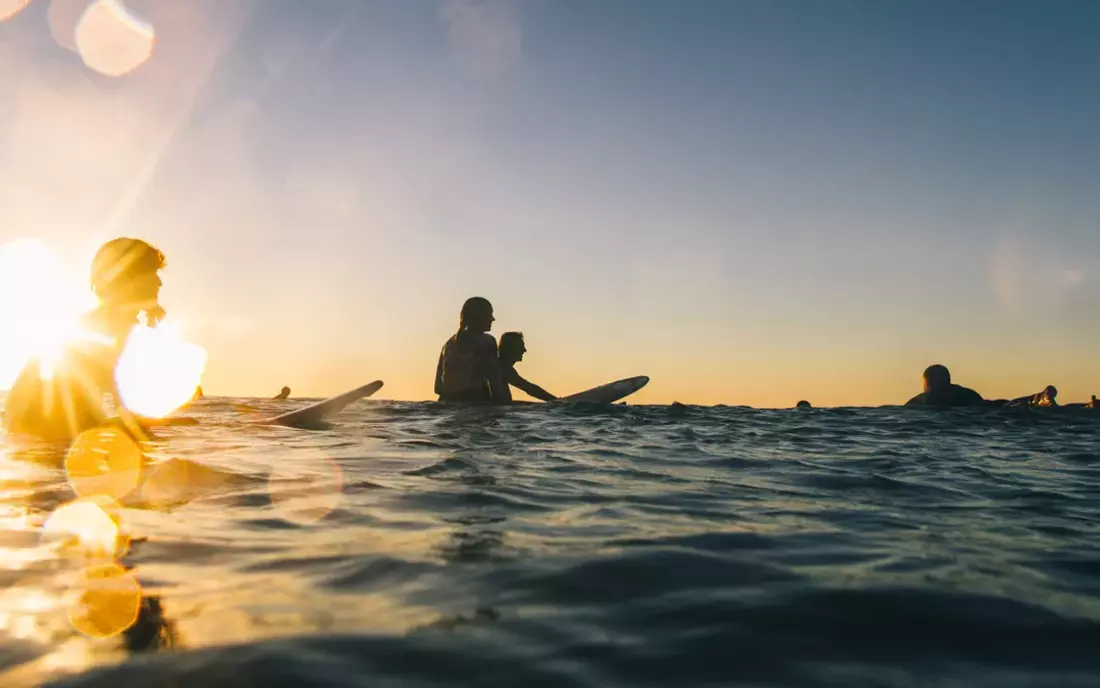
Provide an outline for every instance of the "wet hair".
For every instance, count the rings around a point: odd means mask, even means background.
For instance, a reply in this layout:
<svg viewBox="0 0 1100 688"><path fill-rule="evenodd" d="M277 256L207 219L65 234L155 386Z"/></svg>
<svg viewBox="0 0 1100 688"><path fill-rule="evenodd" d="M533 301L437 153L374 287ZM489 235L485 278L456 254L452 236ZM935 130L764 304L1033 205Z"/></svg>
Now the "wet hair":
<svg viewBox="0 0 1100 688"><path fill-rule="evenodd" d="M1057 388L1052 385L1048 385L1043 391L1043 393L1048 395L1052 398L1056 397L1058 393Z"/></svg>
<svg viewBox="0 0 1100 688"><path fill-rule="evenodd" d="M923 374L923 378L927 382L930 389L937 389L946 387L951 384L951 378L949 370L944 366L939 364L935 364L927 367Z"/></svg>
<svg viewBox="0 0 1100 688"><path fill-rule="evenodd" d="M812 408L811 403L805 400L801 400L796 403L796 408L803 409L807 409Z"/></svg>
<svg viewBox="0 0 1100 688"><path fill-rule="evenodd" d="M97 252L93 259L90 273L90 283L94 292L101 297L109 293L128 280L141 273L158 271L166 266L166 259L162 252L143 240L125 237L119 237L106 242Z"/></svg>
<svg viewBox="0 0 1100 688"><path fill-rule="evenodd" d="M523 350L524 342L523 338L524 336L522 332L505 332L500 337L498 349L498 357L502 359L513 359L518 357L517 354Z"/></svg>

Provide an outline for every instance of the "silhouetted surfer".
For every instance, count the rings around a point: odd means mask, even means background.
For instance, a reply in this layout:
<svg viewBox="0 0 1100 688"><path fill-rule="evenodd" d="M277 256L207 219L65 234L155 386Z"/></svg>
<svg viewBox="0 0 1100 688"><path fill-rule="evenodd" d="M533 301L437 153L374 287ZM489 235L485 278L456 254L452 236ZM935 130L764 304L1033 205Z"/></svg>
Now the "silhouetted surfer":
<svg viewBox="0 0 1100 688"><path fill-rule="evenodd" d="M507 402L511 401L510 385L520 389L532 397L545 401L551 401L557 398L539 386L532 383L523 378L515 369L515 364L522 360L526 349L522 332L507 332L501 335L498 358L501 377L505 383L504 388L504 398L493 401Z"/></svg>
<svg viewBox="0 0 1100 688"><path fill-rule="evenodd" d="M4 419L5 427L11 432L58 440L71 439L85 430L106 424L109 420L103 405L103 393L112 393L120 416L130 432L142 433L145 426L169 424L186 421L139 419L122 405L115 383L114 370L130 332L144 314L148 326L155 327L166 314L157 301L162 283L158 273L167 264L161 251L140 239L116 238L103 245L92 260L90 284L100 303L85 319L83 326L97 339L71 344L50 371L43 369L39 360L32 360L23 369L9 393Z"/></svg>
<svg viewBox="0 0 1100 688"><path fill-rule="evenodd" d="M1058 392L1056 388L1052 385L1048 385L1044 390L1035 394L1024 397L1018 398L1008 402L1007 406L1025 406L1048 407L1054 407L1058 406L1056 399Z"/></svg>
<svg viewBox="0 0 1100 688"><path fill-rule="evenodd" d="M929 406L940 407L979 406L984 404L983 398L974 390L952 383L950 373L945 366L937 364L928 367L923 373L924 387L924 392L907 401L906 406Z"/></svg>
<svg viewBox="0 0 1100 688"><path fill-rule="evenodd" d="M492 306L487 299L480 297L471 297L464 304L461 311L459 331L444 344L439 357L435 378L434 390L440 401L489 402L495 399L503 399L507 393L497 362L497 347L495 339L489 333L495 319Z"/></svg>
<svg viewBox="0 0 1100 688"><path fill-rule="evenodd" d="M278 400L284 400L290 397L291 391L290 387L284 386L281 390L279 394L273 397L273 399Z"/></svg>
<svg viewBox="0 0 1100 688"><path fill-rule="evenodd" d="M797 402L796 407L798 409L812 409L811 403L805 400L801 400Z"/></svg>

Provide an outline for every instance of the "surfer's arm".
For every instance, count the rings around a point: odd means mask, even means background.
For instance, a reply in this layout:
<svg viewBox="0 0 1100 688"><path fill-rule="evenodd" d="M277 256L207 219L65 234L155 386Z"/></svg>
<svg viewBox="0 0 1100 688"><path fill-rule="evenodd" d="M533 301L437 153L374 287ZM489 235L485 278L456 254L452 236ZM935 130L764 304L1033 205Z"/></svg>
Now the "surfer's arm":
<svg viewBox="0 0 1100 688"><path fill-rule="evenodd" d="M555 400L557 398L539 386L526 380L512 367L508 376L507 382L521 390L530 396L547 402Z"/></svg>

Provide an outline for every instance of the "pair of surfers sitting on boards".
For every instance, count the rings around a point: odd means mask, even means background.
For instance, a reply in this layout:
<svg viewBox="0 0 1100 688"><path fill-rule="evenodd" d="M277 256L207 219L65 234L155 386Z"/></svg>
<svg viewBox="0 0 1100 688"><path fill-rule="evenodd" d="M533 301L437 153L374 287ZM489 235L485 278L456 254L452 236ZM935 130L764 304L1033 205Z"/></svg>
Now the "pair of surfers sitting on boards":
<svg viewBox="0 0 1100 688"><path fill-rule="evenodd" d="M501 336L499 348L494 338L489 332L495 319L491 303L483 297L470 297L461 309L459 331L443 344L436 370L434 389L441 402L492 403L504 404L513 402L510 387L513 386L542 401L554 401L556 397L541 387L523 378L515 369L515 364L521 361L526 350L522 333L509 331Z"/></svg>

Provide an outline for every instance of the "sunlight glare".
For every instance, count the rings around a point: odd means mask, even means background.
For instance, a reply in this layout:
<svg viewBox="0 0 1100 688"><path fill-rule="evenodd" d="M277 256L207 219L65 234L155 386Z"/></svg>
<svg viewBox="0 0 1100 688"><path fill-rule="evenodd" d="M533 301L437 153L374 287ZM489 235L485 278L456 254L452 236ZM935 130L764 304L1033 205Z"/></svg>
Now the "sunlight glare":
<svg viewBox="0 0 1100 688"><path fill-rule="evenodd" d="M0 0L0 21L4 21L12 18L17 15L29 4L30 0Z"/></svg>
<svg viewBox="0 0 1100 688"><path fill-rule="evenodd" d="M98 0L87 7L75 29L75 44L84 62L89 68L108 76L122 76L136 69L151 57L156 40L154 29L150 24L140 19L119 0Z"/></svg>
<svg viewBox="0 0 1100 688"><path fill-rule="evenodd" d="M161 323L156 329L138 325L132 329L116 366L115 378L122 403L134 413L151 418L164 417L191 401L199 384L206 361L206 351L201 347L179 337L178 328L170 323Z"/></svg>
<svg viewBox="0 0 1100 688"><path fill-rule="evenodd" d="M95 296L85 284L68 273L60 261L42 241L33 238L15 240L0 246L0 326L4 334L0 341L0 388L8 389L29 360L41 356L46 367L59 359L66 344L81 338L80 318L97 304Z"/></svg>
<svg viewBox="0 0 1100 688"><path fill-rule="evenodd" d="M115 500L120 500L136 488L140 478L142 463L141 453L135 442L119 430L111 428L96 428L81 433L72 444L65 459L65 471L75 493L80 497L105 497Z"/></svg>

